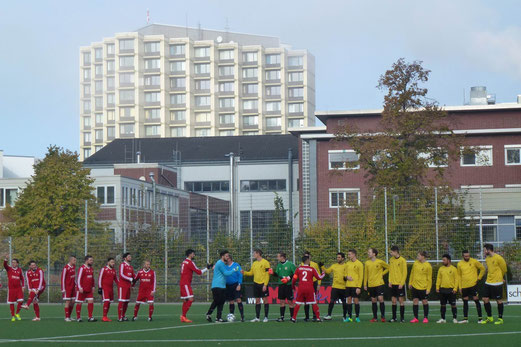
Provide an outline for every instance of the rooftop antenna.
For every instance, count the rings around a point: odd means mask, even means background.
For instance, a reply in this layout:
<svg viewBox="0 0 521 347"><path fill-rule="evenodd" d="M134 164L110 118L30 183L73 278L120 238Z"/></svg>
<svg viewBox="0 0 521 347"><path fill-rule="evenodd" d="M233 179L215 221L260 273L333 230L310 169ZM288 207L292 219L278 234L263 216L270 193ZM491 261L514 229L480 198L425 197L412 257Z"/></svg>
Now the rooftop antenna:
<svg viewBox="0 0 521 347"><path fill-rule="evenodd" d="M225 27L224 25L225 33L225 40L223 41L228 42L228 35L229 31L230 27L229 29L229 24L228 17L226 17L225 20Z"/></svg>
<svg viewBox="0 0 521 347"><path fill-rule="evenodd" d="M201 24L202 23L198 22L198 39L200 40L204 39L201 37L203 36L202 33Z"/></svg>
<svg viewBox="0 0 521 347"><path fill-rule="evenodd" d="M150 13L148 7L147 10L146 15L147 25L148 25L150 21Z"/></svg>

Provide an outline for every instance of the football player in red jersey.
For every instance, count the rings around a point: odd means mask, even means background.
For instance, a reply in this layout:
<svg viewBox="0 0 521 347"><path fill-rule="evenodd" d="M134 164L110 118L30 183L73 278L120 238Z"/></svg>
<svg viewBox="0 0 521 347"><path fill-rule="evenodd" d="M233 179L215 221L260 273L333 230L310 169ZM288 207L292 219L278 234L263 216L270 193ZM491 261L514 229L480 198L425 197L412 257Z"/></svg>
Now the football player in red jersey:
<svg viewBox="0 0 521 347"><path fill-rule="evenodd" d="M27 309L29 308L30 304L34 302L33 306L35 314L33 321L40 321L39 297L44 291L46 287L46 284L43 271L39 268L34 260L29 261L29 269L26 273L26 280L28 289L30 294L28 300L25 305L22 305L22 308Z"/></svg>
<svg viewBox="0 0 521 347"><path fill-rule="evenodd" d="M295 323L300 306L304 304L312 305L312 309L317 318L316 322L321 322L318 306L316 300L315 291L313 285L313 279L321 280L325 277L323 272L320 276L314 268L310 266L310 260L309 256L302 256L302 265L297 268L293 277L292 284L294 291L297 280L299 282L296 300L296 304L291 322Z"/></svg>
<svg viewBox="0 0 521 347"><path fill-rule="evenodd" d="M23 270L19 267L19 263L18 259L12 259L10 267L8 264L8 255L5 255L4 262L4 267L7 273L8 284L8 288L7 303L9 304L12 317L11 321L21 320L19 313L23 303L24 299L24 281ZM15 303L17 304L16 311L15 310Z"/></svg>
<svg viewBox="0 0 521 347"><path fill-rule="evenodd" d="M138 272L133 282L134 286L139 280L140 282L139 289L134 311L133 321L137 320L137 317L140 306L140 304L148 303L149 307L149 314L148 321L152 321L152 316L154 309L154 296L156 289L156 276L155 271L151 269L150 265L150 261L146 260L144 263L143 269Z"/></svg>
<svg viewBox="0 0 521 347"><path fill-rule="evenodd" d="M118 284L119 299L118 310L118 321L121 322L128 321L128 318L125 316L128 305L130 298L132 283L135 277L133 268L130 264L132 257L130 253L124 253L122 259L123 257L123 262L120 264L118 273L119 277Z"/></svg>
<svg viewBox="0 0 521 347"><path fill-rule="evenodd" d="M114 292L113 288L114 284L118 284L117 274L115 268L115 259L111 257L107 259L107 264L100 271L98 282L98 293L102 295L103 309L103 315L102 322L108 322L112 321L108 318L108 313L110 306L114 299Z"/></svg>
<svg viewBox="0 0 521 347"><path fill-rule="evenodd" d="M93 295L95 290L94 271L92 267L93 263L93 257L88 254L85 258L85 262L80 268L78 272L77 286L76 301L76 307L77 321L82 323L81 314L81 310L83 302L87 301L88 305L88 322L94 322L97 320L93 318L94 299Z"/></svg>
<svg viewBox="0 0 521 347"><path fill-rule="evenodd" d="M185 251L186 259L182 263L181 267L180 292L181 298L183 301L182 310L182 314L180 318L181 322L185 323L189 323L193 322L185 317L192 304L194 299L193 291L191 286L193 275L193 273L200 275L204 274L206 271L212 267L212 264L207 264L207 267L201 270L197 268L197 267L193 261L195 257L195 252L192 248Z"/></svg>
<svg viewBox="0 0 521 347"><path fill-rule="evenodd" d="M71 255L69 258L69 262L64 267L62 271L61 280L61 290L63 299L65 302L65 308L64 306L65 314L65 321L70 323L71 319L71 315L74 304L75 293L76 287L75 283L76 279L76 257Z"/></svg>

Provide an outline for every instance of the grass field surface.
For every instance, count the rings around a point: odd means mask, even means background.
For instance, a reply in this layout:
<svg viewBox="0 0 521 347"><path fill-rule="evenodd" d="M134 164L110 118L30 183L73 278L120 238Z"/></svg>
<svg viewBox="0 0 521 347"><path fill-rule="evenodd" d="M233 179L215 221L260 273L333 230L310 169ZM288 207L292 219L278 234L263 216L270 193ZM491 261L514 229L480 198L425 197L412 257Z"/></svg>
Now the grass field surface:
<svg viewBox="0 0 521 347"><path fill-rule="evenodd" d="M0 305L0 310L3 314L0 319L0 343L9 346L36 346L41 345L64 346L104 346L133 345L137 346L172 345L207 346L213 345L224 346L344 346L348 344L359 346L381 346L386 345L409 346L503 346L521 346L521 306L505 306L504 325L480 325L476 323L475 308L471 305L469 324L435 324L439 317L439 305L431 305L429 324L391 323L369 323L371 307L364 302L361 312L362 323L342 323L341 318L341 305L335 305L333 320L321 323L303 322L303 307L299 313L300 320L295 324L288 321L282 323L274 322L279 314L278 305L270 305L270 323L252 323L248 321L254 316L254 305L245 305L247 322L219 323L209 323L204 319L208 305L195 303L187 316L194 321L190 324L182 324L179 320L181 308L180 304L157 304L153 322L147 322L148 307L142 304L139 320L135 322L113 322L105 323L100 321L101 305L96 303L95 315L99 322L89 323L85 321L86 305L83 306L84 322L63 322L63 307L57 304L41 305L41 322L32 322L33 315L32 306L29 311L22 310L22 321L11 322L8 305ZM117 313L117 304L111 306L110 318L114 320ZM406 315L407 322L412 318L411 305L407 304ZM126 316L131 316L134 310L131 303ZM321 316L327 311L327 305L321 305ZM390 302L386 308L390 319ZM229 307L225 304L224 319ZM452 318L449 307L447 318ZM458 319L462 318L460 305ZM423 310L420 304L420 317ZM498 313L494 304L494 313Z"/></svg>

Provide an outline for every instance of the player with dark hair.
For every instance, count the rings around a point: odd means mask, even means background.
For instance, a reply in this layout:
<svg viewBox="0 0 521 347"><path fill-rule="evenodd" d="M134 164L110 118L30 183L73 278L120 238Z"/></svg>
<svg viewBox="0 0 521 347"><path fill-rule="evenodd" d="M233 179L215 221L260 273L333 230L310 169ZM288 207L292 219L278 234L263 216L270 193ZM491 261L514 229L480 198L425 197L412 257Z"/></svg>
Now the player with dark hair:
<svg viewBox="0 0 521 347"><path fill-rule="evenodd" d="M296 282L299 283L298 287L296 303L291 322L296 323L296 319L300 306L304 304L311 305L317 322L321 322L319 310L316 300L315 290L313 284L313 278L320 280L324 277L324 273L319 275L315 268L310 266L310 260L309 256L302 256L302 265L297 268L293 277L292 284L293 289L295 290Z"/></svg>
<svg viewBox="0 0 521 347"><path fill-rule="evenodd" d="M336 301L340 300L342 304L343 312L343 319L345 320L347 317L346 290L347 272L345 261L345 254L341 252L338 252L336 258L337 263L333 264L328 268L321 266L322 272L329 274L333 273L331 296L330 301L328 307L328 312L324 319L325 320L330 320L332 319L331 315Z"/></svg>
<svg viewBox="0 0 521 347"><path fill-rule="evenodd" d="M391 257L389 263L389 288L391 288L392 296L392 318L389 322L397 322L397 301L399 301L400 307L400 322L404 323L405 305L405 284L407 276L407 264L405 259L400 255L398 246L391 246Z"/></svg>
<svg viewBox="0 0 521 347"><path fill-rule="evenodd" d="M102 295L103 309L103 313L102 322L111 322L112 320L108 318L108 313L110 308L110 304L114 301L114 284L118 285L117 274L115 268L115 259L110 256L107 260L107 264L100 271L98 282L98 293Z"/></svg>
<svg viewBox="0 0 521 347"><path fill-rule="evenodd" d="M304 256L308 256L310 260L310 264L308 264L318 272L316 273L321 273L321 268L324 264L322 262L318 263L314 262L312 259L311 253L309 251L305 251L303 255ZM318 292L318 288L321 284L321 280L314 277L313 278L313 287L315 292L315 296ZM309 321L310 310L310 306L311 305L305 304L304 308L305 312L305 317L304 321ZM313 320L316 320L314 313L313 314ZM305 265L302 262L301 265Z"/></svg>
<svg viewBox="0 0 521 347"><path fill-rule="evenodd" d="M492 244L484 244L484 255L486 256L487 274L483 297L484 306L488 317L482 321L482 324L493 323L492 310L490 300L491 298L496 300L498 311L498 320L494 323L497 325L503 324L503 319L504 305L502 301L504 277L507 271L507 266L504 258L494 252L494 248Z"/></svg>
<svg viewBox="0 0 521 347"><path fill-rule="evenodd" d="M26 273L26 281L29 292L29 298L26 303L27 304L22 305L22 309L29 309L30 304L34 302L33 307L35 313L35 317L32 321L40 321L40 317L39 298L46 288L46 284L43 271L41 268L39 268L34 260L29 261L29 269Z"/></svg>
<svg viewBox="0 0 521 347"><path fill-rule="evenodd" d="M23 270L19 267L19 263L18 259L14 258L11 261L11 266L8 265L8 256L6 253L3 264L7 274L8 286L7 303L9 304L11 315L12 316L11 321L21 320L19 313L23 303L24 299L24 287L25 283L24 281ZM15 310L15 304L17 304L16 311Z"/></svg>
<svg viewBox="0 0 521 347"><path fill-rule="evenodd" d="M348 252L348 257L349 259L346 264L347 276L346 288L347 306L348 317L343 322L353 322L352 315L352 303L354 300L355 308L355 322L360 323L360 306L359 299L361 292L364 274L364 268L362 263L357 258L357 251L351 248Z"/></svg>
<svg viewBox="0 0 521 347"><path fill-rule="evenodd" d="M232 257L229 253L228 260L226 264L226 270L230 271L238 267L238 271L234 271L232 275L226 277L226 299L229 303L229 310L230 314L234 314L235 310L235 301L237 304L241 317L241 321L244 322L244 309L242 301L242 294L241 290L242 288L243 276L241 272L241 268L239 264L233 261Z"/></svg>
<svg viewBox="0 0 521 347"><path fill-rule="evenodd" d="M373 319L369 322L378 322L377 314L378 312L377 299L380 304L381 321L385 323L385 309L384 296L383 298L385 287L383 277L389 270L389 265L382 260L376 258L378 251L374 248L368 248L368 255L369 259L365 262L364 287L364 290L368 291L371 298L372 304Z"/></svg>
<svg viewBox="0 0 521 347"><path fill-rule="evenodd" d="M256 317L250 321L252 322L260 322L261 301L264 301L264 317L263 322L268 322L269 305L266 298L269 294L268 286L270 275L273 271L269 262L262 257L263 253L260 249L255 249L253 252L253 256L255 260L252 265L250 271L243 271L243 276L253 276L254 287L253 293L256 303L255 310L256 308Z"/></svg>
<svg viewBox="0 0 521 347"><path fill-rule="evenodd" d="M294 307L294 297L292 285L292 278L296 270L296 266L291 261L287 260L287 256L285 252L281 252L277 255L279 263L276 268L275 273L279 279L278 294L278 298L280 301L280 316L277 320L277 322L284 322L285 313L286 307L286 300L290 310L290 317L294 316L293 315Z"/></svg>
<svg viewBox="0 0 521 347"><path fill-rule="evenodd" d="M419 311L419 301L422 300L424 314L423 323L428 323L429 305L428 300L428 296L431 290L432 284L432 266L426 260L427 254L424 250L417 253L417 259L414 263L411 270L409 281L409 288L411 292L413 300L413 310L414 318L409 322L414 323L419 323L418 317Z"/></svg>
<svg viewBox="0 0 521 347"><path fill-rule="evenodd" d="M132 283L135 277L134 270L130 263L132 259L131 254L127 252L122 255L123 262L120 264L118 274L119 274L118 289L118 298L119 302L118 307L118 322L125 322L129 320L126 316L126 313L130 299Z"/></svg>
<svg viewBox="0 0 521 347"><path fill-rule="evenodd" d="M213 264L207 264L206 268L200 269L194 264L195 252L193 249L187 249L185 252L186 259L182 263L180 273L181 277L179 285L180 287L180 296L183 301L182 308L182 313L180 317L180 321L184 323L192 323L192 321L187 318L186 315L192 304L194 300L193 290L191 285L193 277L193 273L200 275L204 274L206 271L212 268Z"/></svg>
<svg viewBox="0 0 521 347"><path fill-rule="evenodd" d="M89 255L86 255L84 264L80 268L78 272L77 285L76 299L75 300L76 304L76 308L77 322L82 322L81 315L82 303L87 301L88 311L88 322L94 322L97 320L93 317L94 299L93 295L95 287L94 272L92 267L93 263L93 257Z"/></svg>
<svg viewBox="0 0 521 347"><path fill-rule="evenodd" d="M226 264L228 261L229 252L226 250L220 251L220 259L216 263L214 268L214 272L211 289L212 289L213 300L209 309L206 315L206 319L210 322L212 321L212 314L216 307L217 309L216 322L220 323L225 321L222 318L222 313L224 304L226 300L226 277L231 275L235 272L239 271L239 266L231 270L226 270Z"/></svg>
<svg viewBox="0 0 521 347"><path fill-rule="evenodd" d="M74 300L76 293L76 262L77 260L75 256L71 255L69 258L69 262L65 265L62 271L61 280L61 287L62 297L65 303L64 305L65 317L65 322L71 322L71 318L72 310L74 306Z"/></svg>
<svg viewBox="0 0 521 347"><path fill-rule="evenodd" d="M151 265L149 260L145 260L142 269L138 271L134 280L132 285L134 285L139 281L140 283L132 320L135 321L137 320L139 310L141 304L147 303L149 306L149 312L148 321L152 321L152 317L154 310L154 296L156 289L156 275L155 271L151 269Z"/></svg>
<svg viewBox="0 0 521 347"><path fill-rule="evenodd" d="M439 323L446 323L445 315L446 313L446 304L448 303L451 305L453 317L453 323L458 323L457 318L456 295L459 285L459 278L457 269L451 264L451 256L448 254L443 254L442 259L443 265L439 268L436 283L436 290L440 295L440 307L441 319L436 322Z"/></svg>
<svg viewBox="0 0 521 347"><path fill-rule="evenodd" d="M462 253L463 259L457 263L457 268L460 282L459 285L459 289L463 302L463 311L464 319L458 323L468 323L468 313L469 309L468 302L470 296L474 301L476 306L478 317L478 323L481 323L482 319L482 310L478 295L477 282L482 279L485 273L485 268L480 262L473 258L471 258L468 250L464 250Z"/></svg>

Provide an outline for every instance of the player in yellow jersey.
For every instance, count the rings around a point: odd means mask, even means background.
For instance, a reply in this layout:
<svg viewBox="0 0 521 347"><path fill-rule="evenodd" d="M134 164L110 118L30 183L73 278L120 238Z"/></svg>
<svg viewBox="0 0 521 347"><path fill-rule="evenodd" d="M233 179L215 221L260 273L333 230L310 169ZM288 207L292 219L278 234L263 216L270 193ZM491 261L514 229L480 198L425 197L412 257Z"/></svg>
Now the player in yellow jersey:
<svg viewBox="0 0 521 347"><path fill-rule="evenodd" d="M507 267L504 258L494 252L494 248L492 244L484 244L484 255L486 256L487 274L484 291L483 300L485 309L488 317L482 321L482 324L493 323L492 310L490 300L491 298L496 300L498 311L498 319L494 324L503 324L503 316L504 306L502 301L504 277L507 271Z"/></svg>
<svg viewBox="0 0 521 347"><path fill-rule="evenodd" d="M404 298L405 300L405 284L407 276L407 264L405 259L400 255L398 246L391 246L391 257L389 263L389 288L391 288L392 296L392 318L389 322L398 322L397 317L397 300L400 304L400 322L404 323L405 305Z"/></svg>
<svg viewBox="0 0 521 347"><path fill-rule="evenodd" d="M440 295L440 307L441 319L436 322L439 323L446 323L445 316L447 302L451 305L453 317L453 323L458 323L457 318L456 295L459 285L459 278L457 270L451 263L451 256L445 253L442 257L442 266L438 270L436 285L436 290Z"/></svg>
<svg viewBox="0 0 521 347"><path fill-rule="evenodd" d="M385 309L384 296L385 284L383 278L384 275L388 273L388 264L382 260L376 258L378 251L374 248L368 248L368 255L369 259L365 262L364 285L364 290L368 291L371 298L372 304L373 319L369 322L378 322L377 315L378 310L377 301L378 300L380 304L381 321L385 323Z"/></svg>
<svg viewBox="0 0 521 347"><path fill-rule="evenodd" d="M303 255L304 256L308 256L310 260L310 264L308 265L313 268L320 274L322 270L320 269L323 264L324 263L317 263L313 261L312 260L311 254L309 251L305 251ZM310 308L310 304L305 304L304 309L305 313L305 317L304 321L307 322L309 321ZM318 292L318 286L320 286L321 282L321 280L317 280L317 279L313 277L313 285L315 293L316 296ZM313 321L316 321L317 317L313 311ZM299 264L304 266L304 263Z"/></svg>
<svg viewBox="0 0 521 347"><path fill-rule="evenodd" d="M345 254L338 251L336 259L337 263L333 264L328 268L322 266L321 270L327 274L333 274L333 281L332 285L331 296L328 308L328 314L324 318L324 320L331 320L332 311L336 301L340 300L342 304L343 310L343 318L345 321L347 314L346 293L346 289L347 273L345 261Z"/></svg>
<svg viewBox="0 0 521 347"><path fill-rule="evenodd" d="M353 249L348 251L348 257L349 259L346 264L347 272L346 292L347 300L347 306L348 316L343 322L352 322L352 301L354 301L355 307L355 322L360 323L359 315L360 311L359 297L361 293L361 289L363 281L364 273L364 268L362 263L357 258L357 251Z"/></svg>
<svg viewBox="0 0 521 347"><path fill-rule="evenodd" d="M473 258L471 258L468 250L464 250L462 253L463 259L457 263L457 267L460 283L459 290L462 297L464 317L459 323L468 323L468 313L469 309L468 305L469 297L472 297L476 306L478 317L478 323L481 323L482 319L482 313L481 306L478 295L477 282L482 279L485 273L485 268L480 262Z"/></svg>
<svg viewBox="0 0 521 347"><path fill-rule="evenodd" d="M254 296L256 303L255 310L256 308L256 317L250 321L255 322L260 322L261 300L264 301L264 310L265 316L263 322L268 322L269 305L265 299L269 294L268 287L269 279L271 272L271 266L269 262L262 257L263 252L259 249L255 249L252 256L256 259L253 263L251 267L250 271L241 271L246 276L253 276L254 288L253 287Z"/></svg>
<svg viewBox="0 0 521 347"><path fill-rule="evenodd" d="M419 323L418 317L419 305L418 306L420 300L422 301L424 314L423 323L428 323L429 305L428 300L428 296L431 290L432 284L432 266L426 261L427 255L426 251L422 251L417 254L417 260L415 261L411 270L409 281L409 288L411 292L413 300L413 310L414 318L409 322L414 323Z"/></svg>

